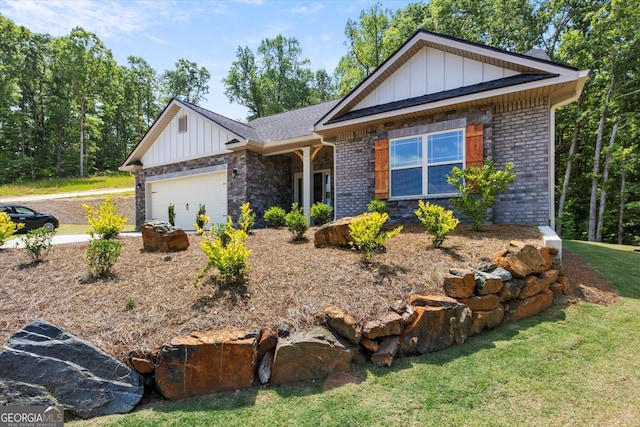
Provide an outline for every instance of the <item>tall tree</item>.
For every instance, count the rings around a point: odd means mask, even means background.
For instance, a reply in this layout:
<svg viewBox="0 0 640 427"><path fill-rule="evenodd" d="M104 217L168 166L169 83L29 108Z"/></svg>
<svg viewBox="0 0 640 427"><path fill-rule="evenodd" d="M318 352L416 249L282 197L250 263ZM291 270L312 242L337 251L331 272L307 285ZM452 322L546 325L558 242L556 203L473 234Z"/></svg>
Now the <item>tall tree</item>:
<svg viewBox="0 0 640 427"><path fill-rule="evenodd" d="M227 77L223 79L225 94L231 101L246 106L249 110L249 119L265 116L313 104L331 99L334 95L334 84L327 72L321 68L314 73L309 67L310 61L302 56L302 51L297 40L279 35L272 39L263 39L255 53L247 47L239 47L236 52L236 59L232 64Z"/></svg>
<svg viewBox="0 0 640 427"><path fill-rule="evenodd" d="M163 101L166 103L173 97L178 97L190 103L197 104L202 100L206 100L205 96L209 93L209 87L208 82L210 78L210 72L204 67L198 68L198 63L184 59L179 59L175 64L175 70L166 70L161 77L161 84L164 95Z"/></svg>

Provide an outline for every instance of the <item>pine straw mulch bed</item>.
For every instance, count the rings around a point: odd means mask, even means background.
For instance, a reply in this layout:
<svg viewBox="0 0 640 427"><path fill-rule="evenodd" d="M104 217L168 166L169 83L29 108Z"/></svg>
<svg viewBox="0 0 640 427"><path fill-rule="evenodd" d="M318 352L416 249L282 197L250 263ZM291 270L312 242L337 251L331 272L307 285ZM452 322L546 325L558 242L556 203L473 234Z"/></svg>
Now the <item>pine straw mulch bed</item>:
<svg viewBox="0 0 640 427"><path fill-rule="evenodd" d="M207 261L199 245L201 237L191 234L189 250L167 254L143 252L141 237L120 237L123 249L111 278L100 280L90 278L84 258L87 243L66 244L52 247L44 262L27 266L28 257L18 249L0 249L2 267L0 284L0 343L4 343L13 332L37 318L44 318L124 361L130 350L151 350L169 341L172 337L198 331L232 328L257 329L285 324L296 330L316 323L315 314L329 304L341 306L359 321L370 319L388 310L393 303L415 293L440 293L443 275L452 267L476 267L514 239L540 246L541 239L537 228L511 225L488 226L479 234L462 224L440 249L432 248L422 226L408 224L402 233L388 242L386 252L375 255L371 267L361 265L359 253L346 249L326 248L318 249L313 246L313 228L307 231L307 242L293 243L288 230L258 230L249 237L247 245L254 251L250 257L251 268L246 289L225 289L216 285L214 269L195 287L194 280ZM579 265L569 273L576 274L585 288L600 287L594 292L581 291L582 296L597 302L606 294L605 302L615 300L615 292L587 266ZM127 309L126 300L130 296L136 301L133 309ZM568 256L569 264L580 263L579 257Z"/></svg>

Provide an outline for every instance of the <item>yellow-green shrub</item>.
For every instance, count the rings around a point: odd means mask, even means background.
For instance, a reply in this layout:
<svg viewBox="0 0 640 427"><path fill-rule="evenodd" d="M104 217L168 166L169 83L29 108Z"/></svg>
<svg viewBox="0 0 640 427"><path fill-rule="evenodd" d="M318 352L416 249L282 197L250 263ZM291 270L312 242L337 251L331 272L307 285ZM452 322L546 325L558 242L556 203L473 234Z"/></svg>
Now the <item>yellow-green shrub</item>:
<svg viewBox="0 0 640 427"><path fill-rule="evenodd" d="M402 225L389 232L382 231L382 228L388 219L388 213L370 212L361 215L353 219L349 226L351 237L350 245L355 249L361 251L362 256L364 263L369 263L374 253L382 250L385 242L399 234L402 229Z"/></svg>
<svg viewBox="0 0 640 427"><path fill-rule="evenodd" d="M222 239L210 232L203 234L203 240L200 244L209 261L198 277L196 282L200 279L214 266L218 271L221 279L227 286L235 284L240 284L244 282L246 274L250 271L250 267L248 264L248 260L251 250L246 247L245 243L248 236L246 232L240 229L234 229L231 218L229 217L225 233L228 240L225 246Z"/></svg>
<svg viewBox="0 0 640 427"><path fill-rule="evenodd" d="M250 203L246 202L240 208L241 212L240 216L238 220L238 227L246 233L250 233L253 228L255 224L256 215L250 207Z"/></svg>
<svg viewBox="0 0 640 427"><path fill-rule="evenodd" d="M440 247L449 234L454 231L459 223L458 219L453 216L453 211L447 210L443 207L439 205L433 204L419 200L419 207L415 212L415 214L426 229L426 232L433 236L432 241L433 247Z"/></svg>
<svg viewBox="0 0 640 427"><path fill-rule="evenodd" d="M86 220L92 228L88 233L93 237L97 234L102 239L106 239L106 240L114 238L123 230L127 220L125 217L117 212L115 204L111 198L107 198L104 202L97 207L90 206L86 204L81 205L87 213Z"/></svg>
<svg viewBox="0 0 640 427"><path fill-rule="evenodd" d="M0 212L0 246L6 243L12 235L16 233L19 230L24 227L24 224L12 222L9 215L4 212Z"/></svg>

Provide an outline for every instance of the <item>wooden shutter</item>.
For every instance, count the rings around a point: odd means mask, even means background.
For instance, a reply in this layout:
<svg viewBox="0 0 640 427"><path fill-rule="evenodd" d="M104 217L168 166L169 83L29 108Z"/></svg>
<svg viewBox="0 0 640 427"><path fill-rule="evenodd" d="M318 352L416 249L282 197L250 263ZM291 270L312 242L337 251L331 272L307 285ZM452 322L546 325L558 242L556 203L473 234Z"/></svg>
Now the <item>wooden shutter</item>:
<svg viewBox="0 0 640 427"><path fill-rule="evenodd" d="M466 127L465 132L466 160L465 167L475 166L478 167L483 167L483 124L471 125Z"/></svg>
<svg viewBox="0 0 640 427"><path fill-rule="evenodd" d="M389 199L389 142L388 138L383 140L379 140L375 142L375 198L378 199Z"/></svg>

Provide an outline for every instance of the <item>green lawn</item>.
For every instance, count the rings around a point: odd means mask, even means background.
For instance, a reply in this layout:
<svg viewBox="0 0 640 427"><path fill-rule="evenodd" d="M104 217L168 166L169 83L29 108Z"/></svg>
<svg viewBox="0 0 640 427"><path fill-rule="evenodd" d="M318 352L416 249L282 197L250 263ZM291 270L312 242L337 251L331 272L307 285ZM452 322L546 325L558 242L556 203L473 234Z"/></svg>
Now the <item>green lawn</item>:
<svg viewBox="0 0 640 427"><path fill-rule="evenodd" d="M324 380L280 387L259 388L188 399L175 402L161 401L143 406L133 413L70 423L70 425L116 425L129 426L184 425L263 426L267 425L308 426L382 425L493 426L593 426L636 425L640 423L640 312L640 254L633 252L633 248L575 242L565 242L566 248L582 256L602 273L622 295L620 305L605 307L582 302L568 306L554 306L542 315L522 321L503 325L494 331L472 338L465 344L432 354L396 360L392 368L354 367L351 373L355 381L331 389Z"/></svg>
<svg viewBox="0 0 640 427"><path fill-rule="evenodd" d="M82 178L56 178L3 185L0 185L0 197L12 197L36 194L47 194L60 193L117 188L134 188L134 177L127 173L120 172L106 175L99 175Z"/></svg>

